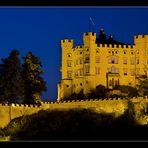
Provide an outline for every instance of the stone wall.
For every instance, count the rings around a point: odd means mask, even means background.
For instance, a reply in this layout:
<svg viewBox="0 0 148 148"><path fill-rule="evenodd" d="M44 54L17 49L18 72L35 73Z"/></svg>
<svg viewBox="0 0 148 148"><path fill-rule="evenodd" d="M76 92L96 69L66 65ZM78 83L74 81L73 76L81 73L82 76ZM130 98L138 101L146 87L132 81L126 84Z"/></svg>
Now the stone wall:
<svg viewBox="0 0 148 148"><path fill-rule="evenodd" d="M123 114L124 112L128 107L128 100L129 100L135 104L135 110L139 111L138 110L137 108L141 108L141 104L142 106L146 106L148 101L148 99L140 98L122 99L118 98L118 99L113 98L115 99L108 99L94 100L90 99L90 100L73 101L55 102L43 102L41 106L37 106L29 105L31 106L19 104L9 104L11 105L5 104L0 104L0 127L2 128L6 126L10 121L11 120L17 117L28 115L35 113L36 113L41 110L51 109L54 110L56 109L61 110L77 109L78 108L92 109L97 112L100 113L114 113L115 116L119 116Z"/></svg>

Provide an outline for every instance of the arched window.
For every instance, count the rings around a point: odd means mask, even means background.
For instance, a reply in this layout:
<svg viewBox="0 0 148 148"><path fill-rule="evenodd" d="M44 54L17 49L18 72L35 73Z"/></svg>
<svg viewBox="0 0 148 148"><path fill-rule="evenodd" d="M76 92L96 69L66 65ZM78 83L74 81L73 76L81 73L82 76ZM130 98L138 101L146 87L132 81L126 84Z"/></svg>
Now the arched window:
<svg viewBox="0 0 148 148"><path fill-rule="evenodd" d="M118 64L118 57L115 56L113 57L114 56L108 58L108 63L111 64Z"/></svg>

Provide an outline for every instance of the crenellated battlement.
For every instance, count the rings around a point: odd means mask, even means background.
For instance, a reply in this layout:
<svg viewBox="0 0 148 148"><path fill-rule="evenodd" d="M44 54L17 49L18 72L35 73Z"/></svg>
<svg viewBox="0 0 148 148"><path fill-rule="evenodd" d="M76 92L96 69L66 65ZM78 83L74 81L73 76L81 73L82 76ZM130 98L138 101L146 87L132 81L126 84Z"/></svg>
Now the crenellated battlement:
<svg viewBox="0 0 148 148"><path fill-rule="evenodd" d="M148 35L137 35L133 37L135 38L133 39L139 39L144 38L148 38Z"/></svg>
<svg viewBox="0 0 148 148"><path fill-rule="evenodd" d="M75 49L78 49L84 47L80 45L77 46L75 46Z"/></svg>
<svg viewBox="0 0 148 148"><path fill-rule="evenodd" d="M136 46L134 45L123 45L109 44L97 44L97 47L107 47L116 49L119 48L128 49L132 49Z"/></svg>
<svg viewBox="0 0 148 148"><path fill-rule="evenodd" d="M87 32L83 33L83 36L96 36L96 33L94 32Z"/></svg>
<svg viewBox="0 0 148 148"><path fill-rule="evenodd" d="M123 114L128 107L128 101L130 101L134 104L136 105L141 103L142 101L146 106L148 102L148 98L139 97L137 98L133 97L135 98L112 98L96 99L78 100L71 100L55 102L42 102L40 106L35 105L19 104L13 104L15 103L10 104L6 103L0 104L0 118L1 122L0 123L0 127L4 127L13 119L21 116L30 115L38 112L41 110L45 110L49 109L54 110L65 110L81 108L89 109L93 109L97 112L102 113L113 113L116 115L114 116L119 116Z"/></svg>
<svg viewBox="0 0 148 148"><path fill-rule="evenodd" d="M65 39L60 41L62 42L60 43L73 43L73 40L71 39Z"/></svg>

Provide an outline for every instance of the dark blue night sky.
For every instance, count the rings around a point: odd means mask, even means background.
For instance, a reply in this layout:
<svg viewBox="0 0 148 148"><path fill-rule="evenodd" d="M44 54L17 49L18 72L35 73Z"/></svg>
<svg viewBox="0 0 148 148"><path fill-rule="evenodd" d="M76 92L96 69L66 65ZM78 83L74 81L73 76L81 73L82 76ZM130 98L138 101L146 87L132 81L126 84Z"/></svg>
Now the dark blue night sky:
<svg viewBox="0 0 148 148"><path fill-rule="evenodd" d="M105 32L107 36L112 34L116 40L130 44L133 44L133 36L139 34L148 34L148 7L10 7L0 7L0 58L4 58L8 56L12 49L18 49L22 58L28 51L32 51L36 56L40 57L43 67L45 73L43 77L47 81L48 91L43 94L42 98L49 101L56 100L57 96L57 84L60 80L61 75L59 70L61 65L61 55L60 40L66 38L70 39L74 39L75 45L82 44L82 34L89 31L89 17L93 17L92 18L95 24L92 28L92 32L99 32L100 28L104 28Z"/></svg>

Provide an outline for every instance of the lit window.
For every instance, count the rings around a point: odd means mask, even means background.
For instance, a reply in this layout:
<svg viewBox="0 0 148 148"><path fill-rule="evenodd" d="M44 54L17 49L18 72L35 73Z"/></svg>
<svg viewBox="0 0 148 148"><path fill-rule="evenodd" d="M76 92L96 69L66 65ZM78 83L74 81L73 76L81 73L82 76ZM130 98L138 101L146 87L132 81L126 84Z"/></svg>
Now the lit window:
<svg viewBox="0 0 148 148"><path fill-rule="evenodd" d="M70 60L67 61L67 66L70 67L72 66L72 61Z"/></svg>
<svg viewBox="0 0 148 148"><path fill-rule="evenodd" d="M119 85L118 84L118 81L116 79L115 81L115 86Z"/></svg>
<svg viewBox="0 0 148 148"><path fill-rule="evenodd" d="M89 73L90 71L90 66L89 65L85 65L85 73Z"/></svg>
<svg viewBox="0 0 148 148"><path fill-rule="evenodd" d="M113 64L118 64L118 58L116 57L109 57L108 59L108 63Z"/></svg>
<svg viewBox="0 0 148 148"><path fill-rule="evenodd" d="M83 64L83 59L80 59L80 64Z"/></svg>
<svg viewBox="0 0 148 148"><path fill-rule="evenodd" d="M123 64L127 64L127 58L123 58Z"/></svg>
<svg viewBox="0 0 148 148"><path fill-rule="evenodd" d="M96 57L96 63L100 63L100 57Z"/></svg>
<svg viewBox="0 0 148 148"><path fill-rule="evenodd" d="M68 78L72 78L72 71L67 71L67 76Z"/></svg>
<svg viewBox="0 0 148 148"><path fill-rule="evenodd" d="M112 86L112 80L109 80L109 86Z"/></svg>
<svg viewBox="0 0 148 148"><path fill-rule="evenodd" d="M112 65L111 69L109 69L111 73L115 73L118 74L119 72L119 68L117 68L113 66Z"/></svg>
<svg viewBox="0 0 148 148"><path fill-rule="evenodd" d="M134 58L131 58L131 65L134 65L135 61Z"/></svg>
<svg viewBox="0 0 148 148"><path fill-rule="evenodd" d="M78 75L78 71L74 71L76 72L74 74L76 78Z"/></svg>
<svg viewBox="0 0 148 148"><path fill-rule="evenodd" d="M132 69L129 71L131 72L131 76L134 76L135 75L135 71L136 70Z"/></svg>
<svg viewBox="0 0 148 148"><path fill-rule="evenodd" d="M128 72L127 68L124 68L123 71L124 75L127 75L127 70Z"/></svg>
<svg viewBox="0 0 148 148"><path fill-rule="evenodd" d="M80 76L83 76L83 69L78 70L80 71Z"/></svg>
<svg viewBox="0 0 148 148"><path fill-rule="evenodd" d="M139 64L139 59L137 59L136 64Z"/></svg>
<svg viewBox="0 0 148 148"><path fill-rule="evenodd" d="M100 73L100 68L99 67L95 67L96 76L97 75L101 74Z"/></svg>
<svg viewBox="0 0 148 148"><path fill-rule="evenodd" d="M85 63L89 63L89 54L86 54L85 57Z"/></svg>

